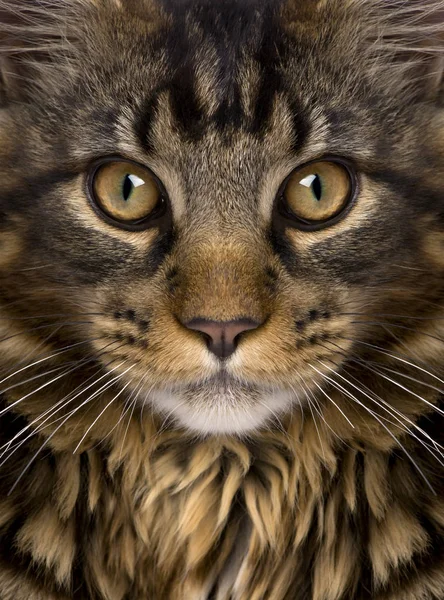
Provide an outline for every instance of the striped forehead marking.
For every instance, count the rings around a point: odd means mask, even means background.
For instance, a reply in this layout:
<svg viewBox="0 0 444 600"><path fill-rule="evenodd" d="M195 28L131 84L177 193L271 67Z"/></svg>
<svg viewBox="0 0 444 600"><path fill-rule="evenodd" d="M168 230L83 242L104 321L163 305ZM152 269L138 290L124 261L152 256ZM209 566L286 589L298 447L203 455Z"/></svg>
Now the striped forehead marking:
<svg viewBox="0 0 444 600"><path fill-rule="evenodd" d="M172 15L168 28L159 39L159 49L167 64L166 74L163 79L149 95L142 107L136 123L136 132L143 146L152 154L155 150L152 140L152 128L158 114L160 103L167 103L175 127L186 140L198 141L212 128L229 138L228 132L236 129L261 137L269 130L276 95L286 99L293 124L295 150L303 144L308 132L308 123L300 107L300 103L287 88L284 76L285 65L288 58L288 44L279 19L279 1L266 2L231 0L224 2L212 2L208 0L201 2L172 2L168 0L164 4ZM210 94L217 99L216 107L210 105L199 93L199 68L206 52L210 58L204 68L206 79L210 76L215 85ZM245 91L248 87L253 108L251 112L246 110L242 97ZM254 66L254 81L248 82L250 64Z"/></svg>

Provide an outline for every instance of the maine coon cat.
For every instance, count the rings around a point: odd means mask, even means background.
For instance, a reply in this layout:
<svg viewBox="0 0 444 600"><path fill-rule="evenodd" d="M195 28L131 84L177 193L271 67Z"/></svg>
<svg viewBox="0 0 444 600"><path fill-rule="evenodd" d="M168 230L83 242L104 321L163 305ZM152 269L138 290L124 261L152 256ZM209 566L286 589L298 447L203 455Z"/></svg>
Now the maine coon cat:
<svg viewBox="0 0 444 600"><path fill-rule="evenodd" d="M443 388L444 384L444 219L443 2L430 0L0 0L0 596L1 600L443 600L444 594Z"/></svg>

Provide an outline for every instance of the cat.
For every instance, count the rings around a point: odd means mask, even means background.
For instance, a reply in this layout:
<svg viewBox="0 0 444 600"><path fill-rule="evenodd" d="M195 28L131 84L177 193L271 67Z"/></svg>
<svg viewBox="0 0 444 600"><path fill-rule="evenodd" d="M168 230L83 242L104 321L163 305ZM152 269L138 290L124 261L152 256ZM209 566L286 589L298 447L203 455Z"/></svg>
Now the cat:
<svg viewBox="0 0 444 600"><path fill-rule="evenodd" d="M435 0L0 0L0 599L5 600L440 600L444 599L443 365L444 307L444 4Z"/></svg>

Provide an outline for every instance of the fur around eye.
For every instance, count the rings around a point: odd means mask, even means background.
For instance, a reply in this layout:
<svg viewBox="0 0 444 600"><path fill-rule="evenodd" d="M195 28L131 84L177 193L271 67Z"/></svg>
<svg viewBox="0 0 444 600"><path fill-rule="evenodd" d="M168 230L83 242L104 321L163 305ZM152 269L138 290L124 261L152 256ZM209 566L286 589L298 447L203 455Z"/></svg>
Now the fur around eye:
<svg viewBox="0 0 444 600"><path fill-rule="evenodd" d="M164 204L164 195L159 182L152 172L147 168L129 161L115 159L102 162L93 168L88 179L88 193L95 209L106 220L117 226L128 228L142 229L149 225L152 219L159 216Z"/></svg>
<svg viewBox="0 0 444 600"><path fill-rule="evenodd" d="M347 208L355 195L355 181L350 169L340 162L326 160L314 162L294 170L284 182L280 196L281 208L285 215L302 228L318 229L334 223L345 214Z"/></svg>

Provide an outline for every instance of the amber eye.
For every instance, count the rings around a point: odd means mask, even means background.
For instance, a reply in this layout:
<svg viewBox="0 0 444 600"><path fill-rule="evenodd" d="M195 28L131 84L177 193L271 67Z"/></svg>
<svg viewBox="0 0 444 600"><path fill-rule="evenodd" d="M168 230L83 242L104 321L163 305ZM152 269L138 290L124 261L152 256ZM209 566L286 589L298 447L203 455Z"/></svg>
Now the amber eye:
<svg viewBox="0 0 444 600"><path fill-rule="evenodd" d="M282 200L289 217L294 218L303 224L310 225L328 224L331 220L340 215L349 203L353 195L353 180L350 170L340 162L326 161L320 161L309 164L294 171L287 180L282 191Z"/></svg>
<svg viewBox="0 0 444 600"><path fill-rule="evenodd" d="M160 209L164 203L164 199L160 184L153 174L146 168L128 161L108 160L95 168L90 179L89 188L94 203L103 213L107 217L121 225L131 227L146 223L148 219L158 215Z"/></svg>

